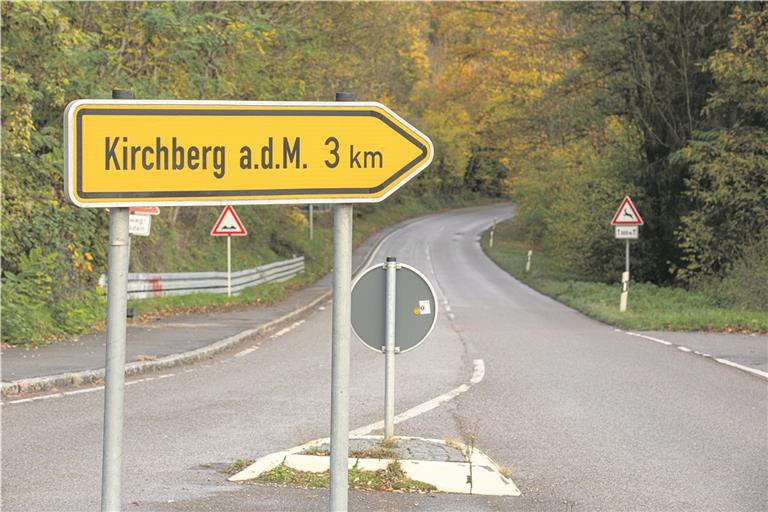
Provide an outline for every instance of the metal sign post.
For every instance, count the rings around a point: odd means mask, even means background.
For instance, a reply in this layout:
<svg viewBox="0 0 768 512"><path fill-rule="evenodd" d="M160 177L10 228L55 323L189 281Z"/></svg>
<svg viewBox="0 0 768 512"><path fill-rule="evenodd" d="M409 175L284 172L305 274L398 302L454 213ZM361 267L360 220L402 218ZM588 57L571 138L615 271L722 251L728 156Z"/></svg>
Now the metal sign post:
<svg viewBox="0 0 768 512"><path fill-rule="evenodd" d="M313 206L311 203L309 206L309 214L308 212L309 220L309 241L313 240L313 234L314 230L313 221Z"/></svg>
<svg viewBox="0 0 768 512"><path fill-rule="evenodd" d="M358 276L352 287L352 330L366 346L385 355L385 378L384 437L391 440L394 436L395 370L395 355L405 353L421 344L434 328L437 316L437 303L434 290L428 280L417 270L403 263L398 263L395 257L386 257L386 264L373 266Z"/></svg>
<svg viewBox="0 0 768 512"><path fill-rule="evenodd" d="M220 215L211 231L211 236L227 236L227 295L231 298L231 240L232 236L247 236L247 231L231 205L227 205Z"/></svg>
<svg viewBox="0 0 768 512"><path fill-rule="evenodd" d="M330 500L329 507L331 512L346 512L348 507L349 391L350 369L352 249L353 208L351 204L339 204L334 206L334 228L333 239L334 249L333 282L332 351L331 427L330 448ZM335 97L337 102L354 101L354 95L350 93L338 92Z"/></svg>
<svg viewBox="0 0 768 512"><path fill-rule="evenodd" d="M107 332L105 366L105 388L101 495L101 512L120 511L124 398L126 324L127 300L127 282L130 255L129 214L128 207L111 208L109 215L108 280L107 297ZM113 90L113 99L133 99L133 93L128 90Z"/></svg>
<svg viewBox="0 0 768 512"><path fill-rule="evenodd" d="M630 277L630 239L637 239L639 236L639 227L645 223L628 195L624 197L612 220L612 224L615 228L615 239L625 239L625 270L622 274L622 283L620 297L620 312L625 312L627 308L628 293L628 289Z"/></svg>
<svg viewBox="0 0 768 512"><path fill-rule="evenodd" d="M386 257L386 323L385 332L386 344L381 348L385 353L385 425L384 436L386 440L391 440L394 435L394 424L395 360L396 348L395 344L396 320L396 279L397 265L395 257Z"/></svg>
<svg viewBox="0 0 768 512"><path fill-rule="evenodd" d="M227 236L227 293L228 297L231 297L231 236Z"/></svg>

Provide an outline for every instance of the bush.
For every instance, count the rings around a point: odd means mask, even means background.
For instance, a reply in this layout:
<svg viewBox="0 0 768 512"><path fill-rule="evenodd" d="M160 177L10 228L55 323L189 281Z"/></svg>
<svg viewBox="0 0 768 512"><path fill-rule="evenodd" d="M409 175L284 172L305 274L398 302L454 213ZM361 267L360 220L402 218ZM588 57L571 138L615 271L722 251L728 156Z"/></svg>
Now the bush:
<svg viewBox="0 0 768 512"><path fill-rule="evenodd" d="M742 257L735 263L722 279L703 281L699 282L693 287L713 297L718 305L738 307L747 309L768 310L768 229L758 240L744 248Z"/></svg>
<svg viewBox="0 0 768 512"><path fill-rule="evenodd" d="M11 343L38 343L60 334L79 334L91 328L104 317L104 297L95 289L82 291L64 283L65 279L53 277L62 275L62 257L56 253L44 254L39 247L20 259L20 272L4 274L2 292L2 340Z"/></svg>

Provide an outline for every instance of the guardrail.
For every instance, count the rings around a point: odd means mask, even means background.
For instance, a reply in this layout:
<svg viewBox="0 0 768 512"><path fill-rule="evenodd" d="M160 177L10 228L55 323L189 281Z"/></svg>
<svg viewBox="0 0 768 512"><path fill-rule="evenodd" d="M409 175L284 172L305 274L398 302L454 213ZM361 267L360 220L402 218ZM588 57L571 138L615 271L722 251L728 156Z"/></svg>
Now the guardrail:
<svg viewBox="0 0 768 512"><path fill-rule="evenodd" d="M196 293L227 293L227 272L187 272L185 273L128 273L128 299L139 299L175 295L182 295ZM264 283L285 281L304 271L304 257L302 256L232 273L232 293L236 294L248 287ZM107 287L106 277L102 275L99 281L102 286Z"/></svg>

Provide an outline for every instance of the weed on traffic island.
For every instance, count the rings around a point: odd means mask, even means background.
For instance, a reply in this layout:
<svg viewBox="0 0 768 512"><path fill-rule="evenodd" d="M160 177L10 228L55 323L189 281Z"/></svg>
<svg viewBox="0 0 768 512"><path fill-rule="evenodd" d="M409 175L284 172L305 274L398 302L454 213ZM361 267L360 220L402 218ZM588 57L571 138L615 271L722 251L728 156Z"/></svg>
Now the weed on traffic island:
<svg viewBox="0 0 768 512"><path fill-rule="evenodd" d="M376 471L361 470L356 466L350 469L348 479L350 488L361 490L391 491L425 493L437 490L435 486L427 483L411 479L407 477L398 461L393 461L384 469ZM282 464L265 473L250 482L255 483L308 488L327 488L329 484L329 471L319 472L309 472L299 471Z"/></svg>

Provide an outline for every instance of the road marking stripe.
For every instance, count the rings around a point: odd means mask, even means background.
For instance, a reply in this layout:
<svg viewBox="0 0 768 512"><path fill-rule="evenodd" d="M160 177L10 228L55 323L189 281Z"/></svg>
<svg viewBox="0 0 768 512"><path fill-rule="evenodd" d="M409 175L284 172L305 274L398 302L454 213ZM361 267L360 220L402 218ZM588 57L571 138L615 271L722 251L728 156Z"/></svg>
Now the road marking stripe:
<svg viewBox="0 0 768 512"><path fill-rule="evenodd" d="M284 328L270 336L270 339L274 339L282 336L290 332L297 327L305 323L305 320L300 320L287 327Z"/></svg>
<svg viewBox="0 0 768 512"><path fill-rule="evenodd" d="M462 394L478 383L484 378L485 370L484 360L480 359L473 360L474 366L473 374L468 384L463 384L454 389L409 409L395 416L393 419L394 425L402 422L434 409L458 396ZM353 437L366 435L373 431L384 427L384 421L383 420L349 431L349 435Z"/></svg>
<svg viewBox="0 0 768 512"><path fill-rule="evenodd" d="M673 344L664 340L641 334L632 332L624 331L619 331L632 336L640 337L642 338L659 343L668 346L674 345Z"/></svg>
<svg viewBox="0 0 768 512"><path fill-rule="evenodd" d="M253 352L259 348L258 346L254 346L243 350L235 354L234 357L238 358L246 355Z"/></svg>
<svg viewBox="0 0 768 512"><path fill-rule="evenodd" d="M763 378L768 379L768 373L760 370L742 365L726 359L714 357L707 353L701 353L684 346L676 345L670 342L638 333L627 331L623 331L619 329L614 329L614 330L628 335L642 338L669 346L674 346L679 350L703 357L711 359L719 363L744 371Z"/></svg>
<svg viewBox="0 0 768 512"><path fill-rule="evenodd" d="M16 404L25 403L50 399L96 392L104 389L104 385L100 385L92 387L45 395L3 402L3 405L8 404ZM126 387L139 383L165 379L176 376L176 373L168 373L140 379L132 380L125 382Z"/></svg>
<svg viewBox="0 0 768 512"><path fill-rule="evenodd" d="M759 370L744 366L734 362L725 359L717 358L712 358L716 361L722 364L736 368L762 377L768 380L768 372L764 372Z"/></svg>

